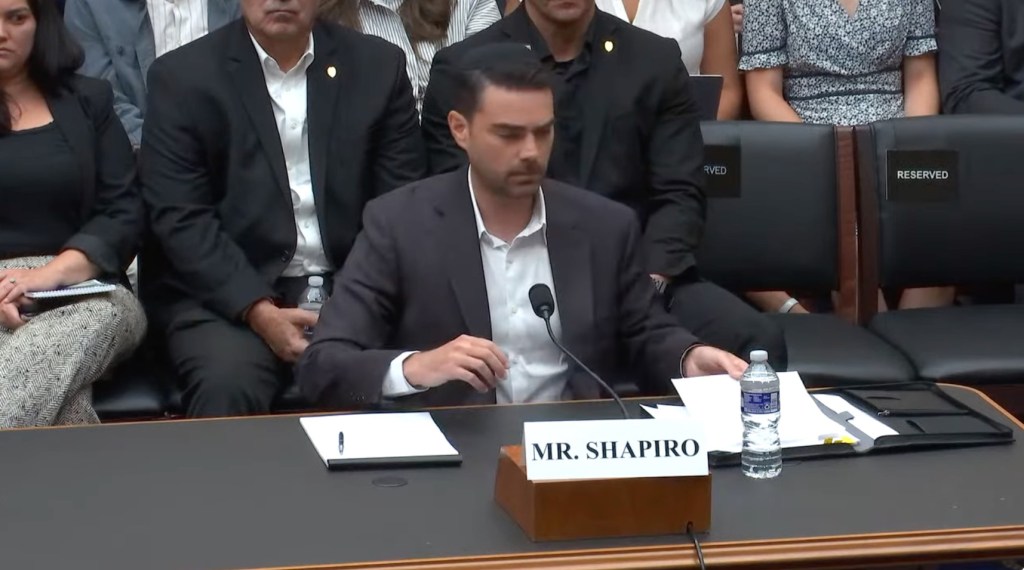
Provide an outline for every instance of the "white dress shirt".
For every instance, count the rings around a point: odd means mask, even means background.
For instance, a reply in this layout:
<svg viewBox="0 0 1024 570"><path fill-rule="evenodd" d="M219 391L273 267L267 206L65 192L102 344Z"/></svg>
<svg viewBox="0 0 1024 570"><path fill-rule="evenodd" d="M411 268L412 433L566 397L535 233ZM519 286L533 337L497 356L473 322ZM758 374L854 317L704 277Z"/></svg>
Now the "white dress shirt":
<svg viewBox="0 0 1024 570"><path fill-rule="evenodd" d="M404 0L359 0L359 17L361 28L364 33L379 37L399 47L405 52L407 72L411 82L418 110L421 110L423 98L429 78L430 66L437 51L460 41L490 26L502 17L494 0L454 0L451 10L451 16L446 36L441 40L430 42L420 42L414 45L410 40L398 11Z"/></svg>
<svg viewBox="0 0 1024 570"><path fill-rule="evenodd" d="M296 253L281 275L291 277L328 273L332 268L324 250L312 185L308 137L307 98L307 87L306 72L314 59L314 42L311 34L307 49L296 66L288 71L282 70L276 61L252 38L253 43L260 59L280 138L287 170L287 177L290 188L297 235Z"/></svg>
<svg viewBox="0 0 1024 570"><path fill-rule="evenodd" d="M509 363L506 378L497 384L496 403L525 403L558 401L571 398L567 381L569 366L566 358L550 340L543 320L534 313L528 295L529 288L536 283L547 284L556 300L546 239L546 209L542 190L538 191L533 214L528 224L509 244L488 232L483 222L470 179L470 189L475 215L488 300L493 341L507 356ZM383 396L393 398L420 392L408 383L403 372L403 362L414 352L406 352L393 360L383 384ZM555 337L561 338L562 332L558 310L550 320Z"/></svg>
<svg viewBox="0 0 1024 570"><path fill-rule="evenodd" d="M207 0L146 0L147 8L154 35L155 51L155 56L159 57L166 53L204 36L208 33L208 9Z"/></svg>
<svg viewBox="0 0 1024 570"><path fill-rule="evenodd" d="M726 5L725 0L639 0L638 6L633 25L667 38L673 39L678 43L686 69L692 75L699 74L704 48L704 28ZM622 0L596 0L597 8L628 22L628 16Z"/></svg>

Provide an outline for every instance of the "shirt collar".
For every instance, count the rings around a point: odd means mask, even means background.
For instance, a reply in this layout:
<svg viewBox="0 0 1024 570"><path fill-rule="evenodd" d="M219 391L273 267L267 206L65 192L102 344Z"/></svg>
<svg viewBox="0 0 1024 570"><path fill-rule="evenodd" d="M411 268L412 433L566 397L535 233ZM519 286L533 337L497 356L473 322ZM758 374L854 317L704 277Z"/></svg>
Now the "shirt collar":
<svg viewBox="0 0 1024 570"><path fill-rule="evenodd" d="M542 188L538 188L537 197L534 202L534 210L530 220L526 227L518 234L517 238L530 236L539 232L542 232L546 243L546 207L543 190ZM471 173L467 173L470 193L474 212L478 238L482 239L487 238L496 241L501 241L500 239L493 236L486 230L475 194L473 190L473 183Z"/></svg>
<svg viewBox="0 0 1024 570"><path fill-rule="evenodd" d="M553 59L550 49L543 37L537 29L531 19L526 16L528 34L530 47L543 62L546 59ZM585 33L583 47L581 53L589 53L592 47L596 34L597 10L595 7L595 12L591 20Z"/></svg>
<svg viewBox="0 0 1024 570"><path fill-rule="evenodd" d="M269 70L284 74L285 72L280 67L276 60L266 52L255 38L250 32L250 37L262 66L265 71ZM310 33L309 38L305 52L296 65L289 73L298 69L304 74L314 59L314 43L313 34Z"/></svg>

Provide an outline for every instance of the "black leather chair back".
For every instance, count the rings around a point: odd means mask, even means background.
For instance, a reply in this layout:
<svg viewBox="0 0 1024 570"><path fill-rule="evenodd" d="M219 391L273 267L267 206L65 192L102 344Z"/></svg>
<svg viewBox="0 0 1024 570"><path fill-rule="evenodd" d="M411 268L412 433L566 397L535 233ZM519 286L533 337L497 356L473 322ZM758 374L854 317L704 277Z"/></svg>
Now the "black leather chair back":
<svg viewBox="0 0 1024 570"><path fill-rule="evenodd" d="M838 278L837 165L836 134L831 126L743 121L731 122L720 121L702 123L705 152L705 168L708 210L705 234L697 253L698 265L703 276L727 288L745 291L755 290L808 289L827 291L836 287ZM722 183L738 175L738 193L722 195ZM725 183L725 194L736 188Z"/></svg>
<svg viewBox="0 0 1024 570"><path fill-rule="evenodd" d="M936 285L966 285L1024 282L1024 117L941 116L887 121L856 128L859 169L859 208L861 218L863 273L883 287L906 287Z"/></svg>

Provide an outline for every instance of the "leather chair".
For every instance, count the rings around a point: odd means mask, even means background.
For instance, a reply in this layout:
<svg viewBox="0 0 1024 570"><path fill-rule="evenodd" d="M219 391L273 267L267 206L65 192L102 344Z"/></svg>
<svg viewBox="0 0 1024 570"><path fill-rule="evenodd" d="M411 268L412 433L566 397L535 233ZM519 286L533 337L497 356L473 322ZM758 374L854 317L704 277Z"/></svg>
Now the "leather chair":
<svg viewBox="0 0 1024 570"><path fill-rule="evenodd" d="M116 366L105 376L93 384L93 406L102 421L115 421L157 419L173 415L173 383L170 375L165 372L168 368L160 364L151 343L147 340L129 359Z"/></svg>
<svg viewBox="0 0 1024 570"><path fill-rule="evenodd" d="M877 314L874 292L878 287L893 288L946 285L973 286L1024 282L1024 195L1021 188L1024 172L1021 150L1024 139L1024 117L941 116L882 122L856 129L861 225L863 316L870 329L899 349L908 357L923 378L969 384L1012 384L1024 379L1024 305L980 305L894 311ZM927 171L951 171L944 184L899 182L895 177L920 167ZM932 166L919 162L906 163L905 151L928 151L934 161L935 151L953 153ZM953 191L944 198L944 187Z"/></svg>
<svg viewBox="0 0 1024 570"><path fill-rule="evenodd" d="M696 257L703 276L735 292L781 290L839 291L846 318L832 314L769 314L783 328L789 354L789 369L798 371L809 387L907 381L914 378L913 368L898 351L854 323L856 295L856 227L852 132L848 129L837 131L830 126L753 122L707 122L702 125L705 147L708 201L706 232Z"/></svg>

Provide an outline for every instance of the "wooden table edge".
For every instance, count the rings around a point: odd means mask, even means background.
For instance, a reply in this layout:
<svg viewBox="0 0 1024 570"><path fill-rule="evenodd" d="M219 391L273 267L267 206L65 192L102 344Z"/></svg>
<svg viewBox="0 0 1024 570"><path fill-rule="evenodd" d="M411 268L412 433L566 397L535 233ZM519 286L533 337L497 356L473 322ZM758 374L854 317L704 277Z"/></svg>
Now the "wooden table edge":
<svg viewBox="0 0 1024 570"><path fill-rule="evenodd" d="M446 406L430 407L413 410L386 410L342 409L331 411L321 411L293 412L274 414L259 414L244 416L232 416L201 418L158 418L138 420L119 421L115 420L97 424L68 425L64 426L33 426L1 429L0 433L11 431L59 429L87 429L101 427L133 425L160 425L174 423L187 423L225 421L267 418L293 418L371 412L437 411L520 406L545 406L578 403L608 402L611 406L612 399L603 399L577 400L533 403L527 404L483 404L460 406ZM937 384L944 387L953 387L971 391L996 409L1017 426L1024 430L1024 424L980 390L970 386L941 382ZM624 398L624 402L634 401L639 402L663 400L667 398L679 398L677 393L660 396L645 396ZM832 388L811 388L809 392L825 390Z"/></svg>
<svg viewBox="0 0 1024 570"><path fill-rule="evenodd" d="M737 542L706 543L702 546L706 564L710 568L759 569L861 568L876 565L915 564L986 559L1010 558L1024 553L1024 526L958 529ZM695 552L686 537L680 536L680 545L670 545L447 558L338 564L334 565L281 567L261 570L524 570L660 570L698 568Z"/></svg>

